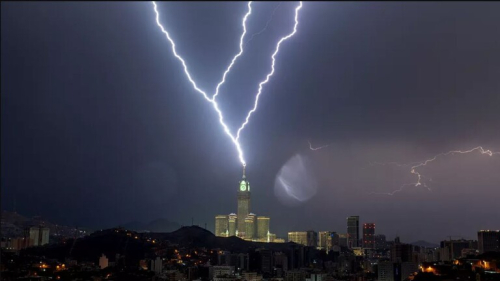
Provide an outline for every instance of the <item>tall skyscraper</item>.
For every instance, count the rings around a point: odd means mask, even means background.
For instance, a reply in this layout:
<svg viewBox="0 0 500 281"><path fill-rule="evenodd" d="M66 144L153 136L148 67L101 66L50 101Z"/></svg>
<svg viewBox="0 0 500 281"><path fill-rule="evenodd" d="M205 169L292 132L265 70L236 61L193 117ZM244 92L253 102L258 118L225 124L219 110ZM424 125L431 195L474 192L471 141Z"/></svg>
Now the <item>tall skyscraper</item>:
<svg viewBox="0 0 500 281"><path fill-rule="evenodd" d="M229 232L229 227L228 229L229 223L228 216L226 215L217 215L215 218L215 234L216 236L227 237Z"/></svg>
<svg viewBox="0 0 500 281"><path fill-rule="evenodd" d="M266 240L269 232L270 226L270 218L268 217L262 216L258 216L257 219L257 238L260 240Z"/></svg>
<svg viewBox="0 0 500 281"><path fill-rule="evenodd" d="M243 174L242 178L239 182L239 189L237 195L237 212L226 215L219 215L215 217L216 223L215 231L217 236L223 236L227 237L232 236L237 236L243 239L253 240L257 239L262 242L270 242L270 240L283 240L281 239L273 239L274 236L269 232L270 228L270 218L262 216L257 217L254 213L250 213L250 201L251 197L249 180L246 179L245 167L243 167Z"/></svg>
<svg viewBox="0 0 500 281"><path fill-rule="evenodd" d="M500 250L500 231L498 230L494 231L486 230L481 230L479 231L478 232L478 249L480 254L487 252L499 252Z"/></svg>
<svg viewBox="0 0 500 281"><path fill-rule="evenodd" d="M230 213L232 214L229 214L228 222L228 226L229 236L236 236L237 222L237 215L234 213Z"/></svg>
<svg viewBox="0 0 500 281"><path fill-rule="evenodd" d="M238 235L241 236L246 231L245 219L249 215L250 211L250 185L246 178L245 171L245 167L243 167L243 175L242 179L239 184L239 188L237 198L238 198L237 215L238 216L237 225Z"/></svg>
<svg viewBox="0 0 500 281"><path fill-rule="evenodd" d="M373 223L364 223L363 228L363 246L364 248L373 249L375 248L375 224Z"/></svg>
<svg viewBox="0 0 500 281"><path fill-rule="evenodd" d="M359 247L359 216L351 216L347 218L347 227L348 241L348 245L350 248L355 247Z"/></svg>

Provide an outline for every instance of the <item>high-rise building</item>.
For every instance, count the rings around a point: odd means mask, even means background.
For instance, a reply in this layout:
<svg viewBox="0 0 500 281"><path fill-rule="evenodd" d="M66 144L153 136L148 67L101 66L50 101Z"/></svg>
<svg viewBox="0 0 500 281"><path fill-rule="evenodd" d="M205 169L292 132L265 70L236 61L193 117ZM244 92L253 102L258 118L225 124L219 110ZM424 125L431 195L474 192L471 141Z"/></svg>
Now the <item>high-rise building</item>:
<svg viewBox="0 0 500 281"><path fill-rule="evenodd" d="M325 231L320 231L318 235L318 249L323 250L329 251L333 245L332 244L332 234L335 232Z"/></svg>
<svg viewBox="0 0 500 281"><path fill-rule="evenodd" d="M262 242L270 242L270 231L269 233L270 218L262 216L257 217L256 215L250 212L250 202L251 196L250 189L250 185L246 177L245 168L243 166L243 174L242 178L239 182L239 189L237 195L237 212L227 215L220 215L215 217L216 223L215 231L217 236L229 237L230 236L236 236L246 240L258 240Z"/></svg>
<svg viewBox="0 0 500 281"><path fill-rule="evenodd" d="M306 246L317 247L318 236L316 232L311 230L310 231L298 232L289 232L288 235L288 240L289 242L293 242Z"/></svg>
<svg viewBox="0 0 500 281"><path fill-rule="evenodd" d="M391 261L396 263L407 262L412 262L413 260L413 247L411 244L407 244L401 243L399 237L396 237L394 243L391 247L390 254L391 252Z"/></svg>
<svg viewBox="0 0 500 281"><path fill-rule="evenodd" d="M257 219L257 237L260 241L261 240L267 239L267 236L269 232L270 226L270 218L268 217L262 216L258 216Z"/></svg>
<svg viewBox="0 0 500 281"><path fill-rule="evenodd" d="M494 231L486 230L481 230L479 231L478 232L478 249L480 254L487 252L499 252L500 250L500 231L498 230Z"/></svg>
<svg viewBox="0 0 500 281"><path fill-rule="evenodd" d="M229 232L229 219L227 215L217 215L215 218L215 236L226 237L228 236Z"/></svg>
<svg viewBox="0 0 500 281"><path fill-rule="evenodd" d="M452 260L460 258L462 255L462 251L465 250L470 250L477 249L477 241L461 239L457 240L445 240L440 242L440 248L443 250L440 250L443 255L441 256L445 256L448 257L448 260Z"/></svg>
<svg viewBox="0 0 500 281"><path fill-rule="evenodd" d="M307 246L307 232L288 232L288 242L292 242L306 246Z"/></svg>
<svg viewBox="0 0 500 281"><path fill-rule="evenodd" d="M243 175L242 179L239 183L239 188L237 197L238 201L237 212L237 218L238 216L237 225L238 235L241 236L241 233L245 233L246 228L245 221L250 212L250 184L246 178L245 171L245 166L243 169Z"/></svg>
<svg viewBox="0 0 500 281"><path fill-rule="evenodd" d="M340 247L348 247L348 234L344 233L339 233L338 236L338 241L340 242L338 242Z"/></svg>
<svg viewBox="0 0 500 281"><path fill-rule="evenodd" d="M318 233L312 230L308 230L310 231L307 231L307 246L316 247L317 247L318 237Z"/></svg>
<svg viewBox="0 0 500 281"><path fill-rule="evenodd" d="M157 256L156 259L151 261L151 271L153 271L157 274L160 274L162 271L163 267L162 260L161 258Z"/></svg>
<svg viewBox="0 0 500 281"><path fill-rule="evenodd" d="M339 252L341 244L340 243L340 235L336 232L332 232L331 231L329 240L327 240L327 246L329 243L329 247L327 250L328 252L331 251Z"/></svg>
<svg viewBox="0 0 500 281"><path fill-rule="evenodd" d="M350 248L355 247L359 247L359 216L351 216L347 218L347 227L348 241L348 245Z"/></svg>
<svg viewBox="0 0 500 281"><path fill-rule="evenodd" d="M375 248L375 224L373 223L364 223L363 228L363 246L364 248L373 249Z"/></svg>
<svg viewBox="0 0 500 281"><path fill-rule="evenodd" d="M247 239L251 239L255 238L256 228L256 218L255 214L251 213L245 218L245 238Z"/></svg>
<svg viewBox="0 0 500 281"><path fill-rule="evenodd" d="M375 240L375 248L378 249L388 249L389 247L389 246L386 240L386 236L382 234L378 235L373 236L375 237L374 242Z"/></svg>
<svg viewBox="0 0 500 281"><path fill-rule="evenodd" d="M25 235L26 241L30 241L30 244L26 245L26 247L35 246L41 246L45 245L49 243L49 233L50 229L45 227L40 226L38 227L32 227L25 229Z"/></svg>
<svg viewBox="0 0 500 281"><path fill-rule="evenodd" d="M236 236L237 222L237 215L234 213L230 213L228 217L228 236Z"/></svg>

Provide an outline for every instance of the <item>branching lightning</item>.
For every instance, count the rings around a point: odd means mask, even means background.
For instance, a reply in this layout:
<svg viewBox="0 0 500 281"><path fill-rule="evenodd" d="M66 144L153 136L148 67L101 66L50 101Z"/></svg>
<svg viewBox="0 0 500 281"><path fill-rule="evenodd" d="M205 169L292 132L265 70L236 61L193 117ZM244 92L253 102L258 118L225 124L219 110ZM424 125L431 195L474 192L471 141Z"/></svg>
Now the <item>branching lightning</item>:
<svg viewBox="0 0 500 281"><path fill-rule="evenodd" d="M441 157L457 154L464 154L471 153L477 151L481 154L486 154L484 155L492 156L496 154L500 154L500 152L493 152L490 150L486 150L479 146L469 150L456 150L450 151L443 153L438 154L431 158L420 162L413 162L409 164L400 164L395 162L381 163L377 163L383 165L389 164L394 165L401 167L412 165L410 169L410 173L417 176L417 181L413 183L408 183L401 185L398 189L388 193L377 193L373 192L369 194L376 194L393 195L398 192L401 192L405 187L412 186L419 187L417 186L422 186L426 187L430 192L431 190L422 179L425 178L421 173L417 171L417 168L423 167Z"/></svg>
<svg viewBox="0 0 500 281"><path fill-rule="evenodd" d="M216 101L216 97L218 96L220 87L224 84L227 74L228 74L238 58L243 54L243 41L247 31L246 28L246 24L247 18L251 15L252 11L251 5L252 1L248 1L248 11L245 15L242 21L243 33L240 38L239 51L233 58L231 62L223 74L222 79L217 85L214 95L211 97L204 91L197 86L196 82L192 79L185 61L176 51L176 46L170 35L160 22L160 15L158 11L156 2L152 0L152 2L156 16L156 23L157 25L165 35L171 45L174 56L180 61L183 66L184 72L195 90L203 96L205 100L212 104L219 117L219 121L225 132L234 144L238 152L239 159L243 166L246 166L243 153L239 141L239 137L240 133L247 124L251 115L257 109L259 97L262 91L262 86L268 82L270 77L274 74L275 57L279 51L279 48L282 42L290 38L296 33L298 24L298 12L302 7L302 0L299 5L295 10L295 24L292 33L280 39L277 44L276 49L272 56L272 71L267 75L266 79L259 84L259 90L257 94L254 106L247 116L244 122L238 130L236 137L232 134L230 130L223 120L223 115Z"/></svg>
<svg viewBox="0 0 500 281"><path fill-rule="evenodd" d="M238 152L239 159L243 166L247 165L244 158L243 152L239 143L230 131L227 125L223 121L223 116L221 111L219 107L214 98L210 98L206 93L197 86L195 81L192 78L187 68L187 66L184 60L181 56L177 54L176 50L176 46L174 42L159 20L160 15L157 9L156 1L152 1L156 15L156 22L158 26L165 35L171 44L173 53L176 58L182 63L184 70L185 74L195 90L201 94L202 94L205 99L212 104L219 117L219 121L223 128L225 133L229 136L231 140L235 145ZM248 4L249 10L243 19L244 32L241 38L240 43L240 51L232 60L230 65L223 75L223 80L236 60L241 54L243 50L241 42L246 32L246 27L245 25L247 17L251 14L251 0ZM217 85L217 90L218 90L223 81Z"/></svg>
<svg viewBox="0 0 500 281"><path fill-rule="evenodd" d="M302 7L302 2L301 0L295 10L295 22L293 30L291 33L281 38L277 43L275 51L271 57L272 59L271 72L267 74L266 79L259 83L259 88L255 100L254 107L249 111L245 120L238 130L237 132L236 139L237 140L239 139L241 131L243 130L248 123L251 116L256 110L258 106L259 97L262 93L263 85L267 83L272 75L274 74L275 70L275 58L279 51L280 45L286 40L290 38L297 32L298 20L298 15L299 11Z"/></svg>

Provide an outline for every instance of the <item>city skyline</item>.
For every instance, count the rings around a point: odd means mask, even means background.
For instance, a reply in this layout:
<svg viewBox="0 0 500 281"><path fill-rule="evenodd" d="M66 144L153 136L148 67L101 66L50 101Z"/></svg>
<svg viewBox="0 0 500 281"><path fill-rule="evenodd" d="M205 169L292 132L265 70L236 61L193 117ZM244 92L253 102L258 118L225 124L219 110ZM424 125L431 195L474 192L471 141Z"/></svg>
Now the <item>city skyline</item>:
<svg viewBox="0 0 500 281"><path fill-rule="evenodd" d="M427 185L409 187L391 196L385 195L416 179L407 166L376 165L372 163L409 163L429 159L443 152L476 147L500 151L499 77L500 73L498 3L334 3L303 3L297 34L285 42L276 60L276 72L263 92L259 107L240 141L246 152L247 174L252 180L251 209L270 217L272 232L285 239L289 231L337 231L344 234L346 217L359 215L360 223L376 223L376 233L384 233L389 241L398 236L406 243L423 240L435 243L453 234L472 240L479 229L496 229L499 221L491 220L500 193L500 155L489 156L478 153L446 155L419 169ZM101 229L137 221L148 222L161 217L184 226L193 223L214 230L214 215L233 212L242 167L231 141L223 134L216 115L192 89L156 22L151 3L26 3L2 2L1 191L2 208L28 216L40 215L59 224ZM212 88L238 48L242 18L248 10L247 3L161 3L157 6L200 88ZM237 129L254 102L256 85L269 72L270 58L278 39L290 32L297 3L256 3L249 21L245 52L229 75L218 99L231 131Z"/></svg>

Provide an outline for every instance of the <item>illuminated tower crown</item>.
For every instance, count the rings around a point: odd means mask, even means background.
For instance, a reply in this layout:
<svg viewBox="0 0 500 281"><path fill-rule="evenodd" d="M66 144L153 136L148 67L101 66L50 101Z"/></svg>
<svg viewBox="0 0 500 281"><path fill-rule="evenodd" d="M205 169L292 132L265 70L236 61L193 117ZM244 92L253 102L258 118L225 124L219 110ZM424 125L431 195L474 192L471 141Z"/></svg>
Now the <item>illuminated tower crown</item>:
<svg viewBox="0 0 500 281"><path fill-rule="evenodd" d="M238 183L240 183L240 191L250 191L250 185L248 181L247 179L246 181L246 170L244 165L243 168L243 173L242 180Z"/></svg>
<svg viewBox="0 0 500 281"><path fill-rule="evenodd" d="M250 185L246 178L245 170L245 166L243 166L243 174L242 179L239 183L239 188L237 196L238 201L237 208L237 228L239 233L244 235L246 229L245 220L250 213Z"/></svg>

